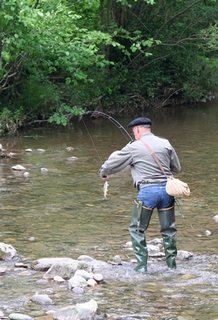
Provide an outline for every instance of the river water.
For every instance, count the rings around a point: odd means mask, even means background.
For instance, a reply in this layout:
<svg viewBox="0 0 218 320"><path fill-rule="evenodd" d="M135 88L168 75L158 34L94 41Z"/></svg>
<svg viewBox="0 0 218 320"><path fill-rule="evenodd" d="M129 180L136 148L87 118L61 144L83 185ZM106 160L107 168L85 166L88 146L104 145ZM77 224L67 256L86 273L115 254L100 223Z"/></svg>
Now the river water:
<svg viewBox="0 0 218 320"><path fill-rule="evenodd" d="M138 195L133 187L129 169L110 177L107 200L103 196L103 183L98 174L98 169L112 151L122 148L128 142L120 130L107 118L93 123L88 115L81 122L75 120L70 128L43 128L27 129L15 137L1 137L0 142L7 153L12 152L12 159L0 159L0 242L12 245L18 252L19 260L27 264L41 257L70 257L76 259L83 253L100 260L107 261L118 255L127 262L134 258L132 252L124 249L124 244L130 240L128 230L134 198ZM168 138L177 151L182 167L179 178L189 183L192 197L180 201L176 209L176 217L178 249L194 253L193 259L178 262L177 271L169 272L164 261L150 259L146 275L133 275L126 266L113 266L112 277L108 274L104 284L86 292L81 296L76 295L65 286L52 283L46 285L38 280L42 279L43 273L14 268L14 262L1 260L0 267L7 267L7 272L0 276L0 309L6 316L11 312L25 313L37 319L42 319L51 308L55 309L94 298L99 305L98 318L103 319L105 314L138 319L218 319L218 302L217 243L218 225L213 218L218 212L217 202L218 186L218 175L217 170L218 156L217 141L218 103L212 104L160 110L143 114L152 118L153 122L152 132L158 135ZM30 302L30 297L37 292L50 294L54 302L53 306L41 306ZM147 234L147 239L160 238L158 218L155 211ZM24 166L29 173L28 177L10 168L18 164ZM131 119L142 114L132 116L116 118L125 128ZM26 148L31 148L33 152L25 152ZM46 168L48 172L43 172L40 168ZM75 150L67 150L71 146Z"/></svg>

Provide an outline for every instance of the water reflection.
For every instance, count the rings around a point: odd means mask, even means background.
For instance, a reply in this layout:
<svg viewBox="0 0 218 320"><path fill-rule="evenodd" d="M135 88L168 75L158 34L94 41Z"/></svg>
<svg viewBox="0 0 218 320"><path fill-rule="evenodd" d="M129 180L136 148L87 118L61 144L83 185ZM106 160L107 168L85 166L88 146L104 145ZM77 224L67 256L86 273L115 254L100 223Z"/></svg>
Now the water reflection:
<svg viewBox="0 0 218 320"><path fill-rule="evenodd" d="M123 250L123 245L129 240L128 226L130 222L133 199L136 195L128 169L111 177L109 184L108 200L103 199L103 184L97 173L100 166L111 152L122 147L127 141L118 128L109 121L104 119L97 125L85 116L84 123L75 121L72 128L62 129L44 129L27 131L18 137L3 137L0 142L7 151L15 153L12 159L0 159L0 166L0 207L1 211L0 242L10 243L27 262L43 257L56 256L65 256L76 258L81 254L88 254L105 261L118 254L127 262L133 257L132 253ZM194 108L181 108L146 114L153 119L153 132L158 135L167 137L175 147L179 156L182 166L180 178L189 183L192 193L189 199L181 200L177 210L178 249L192 251L196 256L192 261L178 262L178 270L174 273L169 273L163 261L150 261L149 275L132 277L127 267L114 267L115 279L110 279L109 275L106 283L93 292L88 290L83 297L74 296L64 285L55 287L56 292L53 297L59 307L72 303L72 298L77 302L82 302L87 298L95 298L102 313L126 315L138 319L215 319L217 314L217 238L218 226L212 218L218 213L217 206L217 129L218 107L216 103L209 106L201 106ZM29 297L37 291L47 290L44 285L35 281L43 275L28 271L16 271L11 267L5 276L0 277L0 309L8 305L13 310L18 310L40 316L47 310L29 303ZM147 236L148 240L160 236L158 218L154 212ZM11 167L17 164L23 165L30 174L26 179L22 173L12 171ZM125 129L131 118L119 118ZM44 138L30 139L24 137L38 134ZM41 172L42 167L49 169L47 175ZM75 156L79 160L67 161L70 156ZM25 148L32 148L32 153L25 153ZM45 149L44 153L38 152L39 147ZM66 151L69 146L73 147L74 151ZM211 232L210 236L205 235L207 230ZM55 285L51 283L52 293ZM13 285L19 281L19 286Z"/></svg>

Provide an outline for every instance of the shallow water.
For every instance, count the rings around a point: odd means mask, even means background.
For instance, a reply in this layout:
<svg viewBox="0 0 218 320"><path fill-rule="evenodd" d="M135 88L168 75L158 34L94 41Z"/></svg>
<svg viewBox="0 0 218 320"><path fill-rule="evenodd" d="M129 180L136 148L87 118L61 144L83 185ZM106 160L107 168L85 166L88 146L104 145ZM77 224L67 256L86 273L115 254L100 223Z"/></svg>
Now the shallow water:
<svg viewBox="0 0 218 320"><path fill-rule="evenodd" d="M97 124L90 121L90 117L84 117L84 122L75 122L71 128L59 129L43 129L27 130L17 137L3 137L0 142L8 153L13 152L12 159L0 159L0 207L1 211L0 242L11 244L18 252L20 260L28 264L37 258L66 256L77 259L80 254L87 254L97 259L107 261L119 254L125 263L121 266L111 266L112 270L104 271L105 283L93 289L89 289L81 297L69 291L66 284L60 285L38 281L42 279L43 273L18 268L14 270L14 262L0 261L0 267L7 266L7 271L0 279L0 309L7 315L11 312L22 312L37 318L44 316L49 309L55 309L79 302L87 301L92 298L96 300L99 306L99 319L103 319L105 313L141 319L218 319L217 290L217 241L218 225L212 218L218 214L217 203L217 165L218 161L217 138L218 105L216 103L192 108L179 108L175 110L168 109L146 115L153 119L153 133L168 138L174 146L179 156L182 166L181 179L188 182L192 191L191 198L179 201L176 212L178 236L178 249L193 252L195 257L188 261L178 261L178 269L172 273L168 271L164 261L149 259L148 275L144 276L130 273L132 266L129 261L134 258L132 252L123 248L124 244L130 240L127 228L130 222L133 199L136 195L128 169L110 177L107 200L103 196L103 182L98 175L98 169L111 152L122 147L127 142L121 131L106 119ZM31 303L30 298L35 292L46 293L55 301L53 306L42 306ZM157 216L155 211L146 237L149 240L160 236ZM12 165L22 164L30 174L26 179L22 173L11 170ZM116 119L126 128L130 118ZM32 148L32 153L25 152L25 148ZM41 172L41 168L48 168L48 173ZM66 151L71 145L74 151ZM212 233L208 237L206 233L208 229ZM69 160L74 155L78 160ZM46 152L38 152L39 148Z"/></svg>

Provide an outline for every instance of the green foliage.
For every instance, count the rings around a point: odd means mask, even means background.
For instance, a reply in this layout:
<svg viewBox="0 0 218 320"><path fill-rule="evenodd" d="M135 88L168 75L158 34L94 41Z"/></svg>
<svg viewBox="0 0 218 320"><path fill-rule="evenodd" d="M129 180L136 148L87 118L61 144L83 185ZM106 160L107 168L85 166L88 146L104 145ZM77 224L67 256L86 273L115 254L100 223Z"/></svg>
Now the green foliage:
<svg viewBox="0 0 218 320"><path fill-rule="evenodd" d="M192 77L186 80L183 85L185 90L184 91L184 96L187 96L191 100L197 102L204 102L212 100L217 89L218 75L218 59L214 59L214 60L203 57L202 56L198 63L195 67L195 75L192 71Z"/></svg>
<svg viewBox="0 0 218 320"><path fill-rule="evenodd" d="M130 8L132 7L134 3L139 2L141 1L139 0L117 0L118 3L122 3L121 4ZM145 2L151 5L154 5L155 3L155 1L153 0L145 0Z"/></svg>
<svg viewBox="0 0 218 320"><path fill-rule="evenodd" d="M47 120L62 125L67 125L73 115L79 115L87 106L93 109L101 96L107 106L115 105L122 108L126 105L137 107L155 103L159 100L165 101L173 97L180 97L190 101L204 101L212 99L218 79L217 64L218 31L217 26L218 9L215 0L200 1L179 0L154 1L150 0L83 0L43 0L39 1L29 0L0 0L0 93L1 105L8 105L1 114L1 131L15 132L19 126L37 119Z"/></svg>
<svg viewBox="0 0 218 320"><path fill-rule="evenodd" d="M0 135L2 135L6 132L10 134L12 134L16 133L17 129L24 124L25 120L25 114L24 116L23 108L22 107L17 110L12 111L7 108L4 108L2 112L0 114Z"/></svg>
<svg viewBox="0 0 218 320"><path fill-rule="evenodd" d="M76 116L80 115L84 113L84 111L82 108L72 107L72 108L69 106L65 104L62 104L58 109L58 111L53 114L53 115L49 117L48 122L50 123L54 123L60 125L66 126L70 121L73 115Z"/></svg>
<svg viewBox="0 0 218 320"><path fill-rule="evenodd" d="M82 81L88 82L94 80L87 77L86 70L91 66L103 67L110 64L104 54L100 53L99 46L104 43L112 45L116 45L109 35L96 30L89 30L84 27L80 29L77 24L81 17L73 11L73 5L69 6L61 3L54 8L47 12L47 6L34 9L27 5L27 1L7 0L3 0L0 4L0 28L5 30L2 35L1 64L1 80L4 90L9 89L9 82L15 86L22 75L22 72L53 78L60 72L63 80L70 84L77 85ZM8 23L13 19L13 29L11 23ZM14 13L16 8L16 16Z"/></svg>
<svg viewBox="0 0 218 320"><path fill-rule="evenodd" d="M24 104L25 108L25 112L27 113L30 118L37 113L43 119L47 119L49 114L55 110L59 102L60 98L60 94L59 90L57 86L47 79L40 76L41 75L34 74L25 78L25 80L22 84L21 88L22 92L22 97L17 97L15 104L18 108L20 104Z"/></svg>

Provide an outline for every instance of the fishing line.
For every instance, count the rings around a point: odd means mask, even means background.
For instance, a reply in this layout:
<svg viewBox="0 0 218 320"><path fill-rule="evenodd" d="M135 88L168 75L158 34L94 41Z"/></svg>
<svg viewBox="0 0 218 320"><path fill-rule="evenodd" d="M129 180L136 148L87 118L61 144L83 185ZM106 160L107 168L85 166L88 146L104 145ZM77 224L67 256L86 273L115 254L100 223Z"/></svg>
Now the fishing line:
<svg viewBox="0 0 218 320"><path fill-rule="evenodd" d="M83 118L82 119L83 123L86 130L88 134L93 146L100 161L101 163L102 160L97 149L95 144L87 127Z"/></svg>
<svg viewBox="0 0 218 320"><path fill-rule="evenodd" d="M109 115L100 111L89 111L85 113L83 113L81 118L83 122L85 128L91 141L95 151L98 156L99 160L102 161L98 151L90 133L87 127L83 118L83 115L86 114L95 114L95 113L111 121L122 133L127 140L128 142L132 140L132 138L128 132L125 129L119 122ZM103 188L104 195L104 199L108 198L107 197L108 185L108 181L105 181Z"/></svg>
<svg viewBox="0 0 218 320"><path fill-rule="evenodd" d="M102 162L101 158L95 144L89 131L87 127L83 118L82 116L82 120L87 132L89 137L96 152L100 161ZM104 200L105 199L107 199L108 185L109 187L108 181L105 181L103 187Z"/></svg>
<svg viewBox="0 0 218 320"><path fill-rule="evenodd" d="M175 199L175 203L179 209L181 211L179 212L182 217L183 218L188 221L189 224L192 229L194 230L194 228L189 219L184 216L182 207L178 199Z"/></svg>

